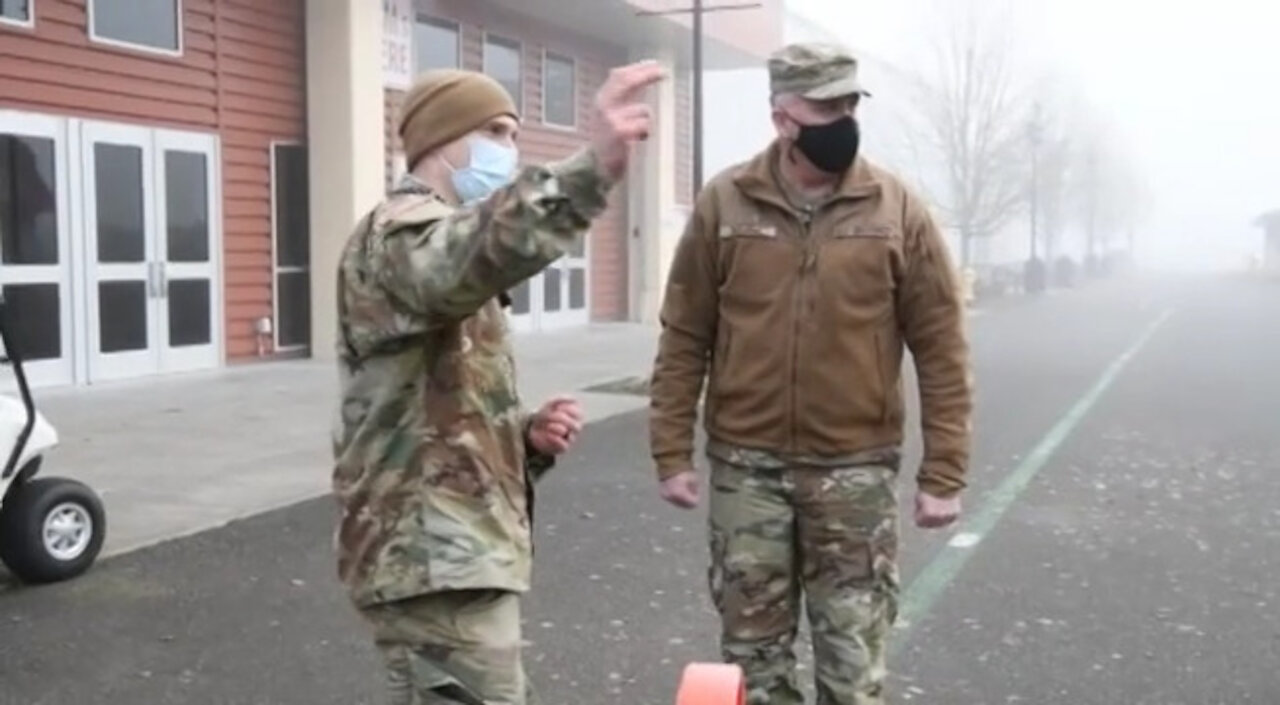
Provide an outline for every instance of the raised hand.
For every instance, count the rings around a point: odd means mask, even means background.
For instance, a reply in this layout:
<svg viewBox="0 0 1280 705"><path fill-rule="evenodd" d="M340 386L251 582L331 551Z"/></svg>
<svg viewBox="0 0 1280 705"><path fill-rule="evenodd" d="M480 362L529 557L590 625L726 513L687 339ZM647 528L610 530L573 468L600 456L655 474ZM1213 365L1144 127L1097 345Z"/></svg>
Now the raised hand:
<svg viewBox="0 0 1280 705"><path fill-rule="evenodd" d="M618 180L625 174L632 144L647 139L651 131L653 117L651 109L643 97L644 89L665 78L666 72L659 62L647 60L613 69L597 93L595 101L595 121L592 138L592 145L604 176L611 180Z"/></svg>

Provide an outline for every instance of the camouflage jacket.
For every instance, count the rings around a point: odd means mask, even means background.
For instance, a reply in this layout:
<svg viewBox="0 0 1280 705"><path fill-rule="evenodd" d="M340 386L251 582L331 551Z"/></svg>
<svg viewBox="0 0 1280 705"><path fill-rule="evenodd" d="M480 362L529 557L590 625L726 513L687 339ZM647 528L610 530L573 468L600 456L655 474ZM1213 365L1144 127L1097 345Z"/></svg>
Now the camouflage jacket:
<svg viewBox="0 0 1280 705"><path fill-rule="evenodd" d="M339 574L357 605L366 606L444 590L486 588L527 591L531 569L530 505L532 483L548 465L547 458L530 458L526 445L527 417L517 393L513 358L500 297L575 247L593 219L604 211L610 185L598 176L593 154L583 151L558 164L524 167L511 184L477 205L456 210L410 178L361 221L342 253L338 274L340 406L334 437L333 487L342 511L336 537Z"/></svg>

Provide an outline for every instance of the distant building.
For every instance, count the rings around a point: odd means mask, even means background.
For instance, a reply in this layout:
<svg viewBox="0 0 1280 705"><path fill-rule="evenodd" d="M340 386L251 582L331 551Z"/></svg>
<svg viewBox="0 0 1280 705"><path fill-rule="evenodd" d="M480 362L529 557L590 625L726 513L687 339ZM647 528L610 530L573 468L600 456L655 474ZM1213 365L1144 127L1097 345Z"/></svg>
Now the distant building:
<svg viewBox="0 0 1280 705"><path fill-rule="evenodd" d="M1274 273L1280 273L1280 208L1260 215L1254 224L1264 230L1264 241L1262 263L1262 268L1266 271Z"/></svg>

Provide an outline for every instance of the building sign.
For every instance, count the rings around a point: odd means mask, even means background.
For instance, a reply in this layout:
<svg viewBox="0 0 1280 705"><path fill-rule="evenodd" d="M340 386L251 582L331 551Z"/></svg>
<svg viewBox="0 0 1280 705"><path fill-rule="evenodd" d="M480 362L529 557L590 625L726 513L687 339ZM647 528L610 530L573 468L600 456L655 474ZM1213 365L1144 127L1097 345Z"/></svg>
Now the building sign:
<svg viewBox="0 0 1280 705"><path fill-rule="evenodd" d="M391 186L395 186L407 172L406 157L402 151L397 151L391 155Z"/></svg>
<svg viewBox="0 0 1280 705"><path fill-rule="evenodd" d="M413 31L414 17L413 0L383 0L383 68L384 84L386 88L397 90L407 90L411 85L414 72Z"/></svg>

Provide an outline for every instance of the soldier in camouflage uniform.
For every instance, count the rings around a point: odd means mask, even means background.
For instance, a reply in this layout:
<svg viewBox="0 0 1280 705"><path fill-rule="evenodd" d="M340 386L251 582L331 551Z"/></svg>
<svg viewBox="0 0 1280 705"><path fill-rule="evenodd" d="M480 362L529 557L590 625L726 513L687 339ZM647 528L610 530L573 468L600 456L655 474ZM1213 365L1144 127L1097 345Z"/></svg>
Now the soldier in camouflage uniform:
<svg viewBox="0 0 1280 705"><path fill-rule="evenodd" d="M803 603L810 624L816 664L817 702L823 705L878 705L884 702L885 650L899 599L897 482L904 422L900 370L907 347L912 351L919 377L925 454L917 479L915 521L922 527L944 527L957 519L969 452L971 397L963 306L957 276L940 232L924 204L898 179L860 155L856 108L862 96L855 59L839 47L803 43L782 48L768 61L776 139L763 153L716 176L702 191L673 260L661 315L663 327L652 379L651 446L665 500L689 509L699 502L699 484L692 460L696 409L706 381L705 423L710 464L710 591L722 619L722 656L746 670L751 704L801 704L793 647Z"/></svg>
<svg viewBox="0 0 1280 705"><path fill-rule="evenodd" d="M592 146L556 163L517 168L518 114L502 85L477 72L445 71L424 74L407 95L399 123L409 174L357 227L345 247L338 272L340 416L335 433L333 485L342 510L336 537L339 573L385 659L393 703L524 704L530 692L522 666L519 597L530 586L532 487L579 432L581 417L574 402L557 398L530 415L518 397L503 303L506 292L574 248L605 209L608 193L625 172L630 144L647 136L651 118L638 93L662 77L661 67L649 61L615 70L599 92Z"/></svg>

